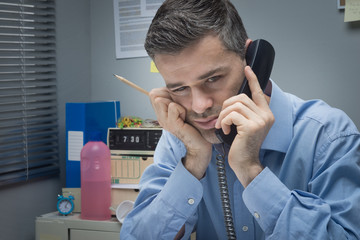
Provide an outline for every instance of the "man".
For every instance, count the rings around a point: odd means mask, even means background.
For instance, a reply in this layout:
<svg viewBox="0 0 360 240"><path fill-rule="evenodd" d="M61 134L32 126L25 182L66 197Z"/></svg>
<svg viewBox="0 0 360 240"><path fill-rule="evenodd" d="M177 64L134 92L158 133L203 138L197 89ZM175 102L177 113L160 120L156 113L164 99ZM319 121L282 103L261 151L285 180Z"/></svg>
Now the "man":
<svg viewBox="0 0 360 240"><path fill-rule="evenodd" d="M256 76L246 64L244 57L247 48L251 42L233 5L227 0L167 0L159 9L148 31L145 47L165 81L166 87L152 90L149 95L159 122L164 130L154 155L154 163L144 172L141 182L141 189L133 210L126 218L121 231L121 239L188 239L194 230L198 239L219 239L234 238L234 234L239 239L360 239L360 134L349 118L341 111L330 107L321 101L305 101L282 91L273 81L269 81L264 93L260 88ZM226 179L230 203L222 202L219 188L216 158L225 158ZM227 135L232 124L236 124L237 134L231 146L221 143L215 135L215 129L222 129ZM248 80L252 95L252 100L244 94L237 94L245 76ZM227 216L225 225L222 205L227 205L225 211L231 210L232 218Z"/></svg>

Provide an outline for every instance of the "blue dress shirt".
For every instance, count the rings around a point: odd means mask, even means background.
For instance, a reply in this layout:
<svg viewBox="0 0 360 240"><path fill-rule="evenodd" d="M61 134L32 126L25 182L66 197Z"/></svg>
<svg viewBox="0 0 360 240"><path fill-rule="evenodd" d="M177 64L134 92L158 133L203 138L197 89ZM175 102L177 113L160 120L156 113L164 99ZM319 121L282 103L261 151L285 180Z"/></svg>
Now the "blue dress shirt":
<svg viewBox="0 0 360 240"><path fill-rule="evenodd" d="M270 107L275 117L275 122L261 147L260 159L265 169L244 189L229 166L226 161L227 179L233 217L237 239L274 239L278 240L301 239L360 239L360 135L355 125L342 111L330 107L320 100L304 101L290 94L283 92L273 81ZM126 218L121 230L120 239L172 239L185 223L185 234L183 239L188 239L192 231L196 231L197 239L227 239L220 197L217 175L216 156L223 153L218 145L213 145L213 156L204 178L199 181L184 168L181 159L187 152L182 142L164 130L154 155L154 164L147 168L141 179L141 189L133 210Z"/></svg>

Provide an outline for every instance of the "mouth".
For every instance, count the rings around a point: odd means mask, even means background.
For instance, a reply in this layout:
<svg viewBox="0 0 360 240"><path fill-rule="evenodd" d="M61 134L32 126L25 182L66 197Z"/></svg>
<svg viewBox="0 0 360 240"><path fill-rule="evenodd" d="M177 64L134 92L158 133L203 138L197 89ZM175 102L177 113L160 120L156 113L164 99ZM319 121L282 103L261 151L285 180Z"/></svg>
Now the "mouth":
<svg viewBox="0 0 360 240"><path fill-rule="evenodd" d="M214 129L218 118L217 116L212 116L212 117L197 119L192 120L197 127L205 130Z"/></svg>

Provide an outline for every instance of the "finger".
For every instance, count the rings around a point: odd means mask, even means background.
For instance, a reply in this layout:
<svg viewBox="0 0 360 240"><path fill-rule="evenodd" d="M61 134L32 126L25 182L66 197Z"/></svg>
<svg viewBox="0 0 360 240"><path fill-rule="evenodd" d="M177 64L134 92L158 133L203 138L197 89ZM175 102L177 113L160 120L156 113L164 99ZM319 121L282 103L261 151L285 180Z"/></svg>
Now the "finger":
<svg viewBox="0 0 360 240"><path fill-rule="evenodd" d="M233 124L237 126L239 126L242 124L249 124L250 122L257 123L262 123L267 122L271 120L267 113L268 112L261 111L257 107L255 108L259 110L256 112L244 105L240 102L236 102L236 103L230 106L225 109L220 113L218 118L219 124L219 128L222 127L224 132L226 132L230 127L229 125ZM243 121L246 120L246 123Z"/></svg>
<svg viewBox="0 0 360 240"><path fill-rule="evenodd" d="M218 126L216 127L220 128L220 125L218 125L221 120L221 113L226 109L234 104L238 102L247 101L243 99L247 97L248 96L243 96L240 94L231 97L225 100L222 105L222 108L219 115L218 120L215 126Z"/></svg>
<svg viewBox="0 0 360 240"><path fill-rule="evenodd" d="M153 104L153 108L155 112L157 119L159 123L162 127L165 127L168 117L168 106L171 102L170 100L163 98L156 98Z"/></svg>
<svg viewBox="0 0 360 240"><path fill-rule="evenodd" d="M239 101L231 105L226 108L220 112L219 116L220 120L232 112L236 112L248 119L252 119L258 117L258 115L255 111L250 108L245 104L243 102L239 102ZM254 108L257 108L255 104Z"/></svg>
<svg viewBox="0 0 360 240"><path fill-rule="evenodd" d="M220 124L222 129L225 134L229 134L231 129L231 125L234 124L237 126L240 126L246 124L246 121L248 121L244 116L235 111L228 113L221 121Z"/></svg>
<svg viewBox="0 0 360 240"><path fill-rule="evenodd" d="M163 113L167 112L168 104L172 101L166 88L155 88L157 89L152 89L149 93L149 98L150 96L151 103L154 109L156 114L157 114L158 118L161 116L163 117Z"/></svg>
<svg viewBox="0 0 360 240"><path fill-rule="evenodd" d="M174 124L181 120L182 124L185 120L186 114L186 110L180 105L174 102L171 102L168 107L168 120L170 124L172 123Z"/></svg>
<svg viewBox="0 0 360 240"><path fill-rule="evenodd" d="M221 126L221 121L231 113L234 112L236 112L242 115L246 118L251 118L255 117L255 113L247 106L240 101L236 101L222 110L219 115L218 118L218 119L215 125L216 128L220 128Z"/></svg>
<svg viewBox="0 0 360 240"><path fill-rule="evenodd" d="M158 97L154 100L153 105L155 112L162 112L167 113L168 111L168 106L171 102L172 101L166 98L165 98Z"/></svg>
<svg viewBox="0 0 360 240"><path fill-rule="evenodd" d="M243 115L247 118L255 117L256 114L261 116L261 111L262 111L248 96L244 94L240 94L240 95L235 96L228 99L223 103L223 108L220 113L216 124L215 127L220 128L220 121L228 114L233 111L236 111Z"/></svg>
<svg viewBox="0 0 360 240"><path fill-rule="evenodd" d="M262 90L258 81L257 77L253 71L249 66L246 66L245 69L245 75L248 81L249 86L251 91L252 98L255 103L256 104L260 106L268 106L268 104L266 100L265 95Z"/></svg>
<svg viewBox="0 0 360 240"><path fill-rule="evenodd" d="M160 97L171 99L170 95L167 89L168 88L162 87L164 88L156 88L152 89L149 93L150 100L153 101L155 98Z"/></svg>

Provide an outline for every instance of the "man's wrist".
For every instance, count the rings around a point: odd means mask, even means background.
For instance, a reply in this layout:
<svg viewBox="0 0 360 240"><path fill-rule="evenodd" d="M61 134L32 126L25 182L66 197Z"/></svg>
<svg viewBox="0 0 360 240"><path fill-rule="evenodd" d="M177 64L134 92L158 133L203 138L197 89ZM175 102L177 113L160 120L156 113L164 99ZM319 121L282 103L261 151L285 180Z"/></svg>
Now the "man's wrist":
<svg viewBox="0 0 360 240"><path fill-rule="evenodd" d="M245 188L255 179L257 175L261 173L264 168L261 164L254 164L244 167L238 169L235 173L238 179L243 186Z"/></svg>
<svg viewBox="0 0 360 240"><path fill-rule="evenodd" d="M185 168L194 176L199 180L203 178L205 174L209 161L208 160L206 165L199 159L194 156L187 154L183 159L182 157L182 162Z"/></svg>

